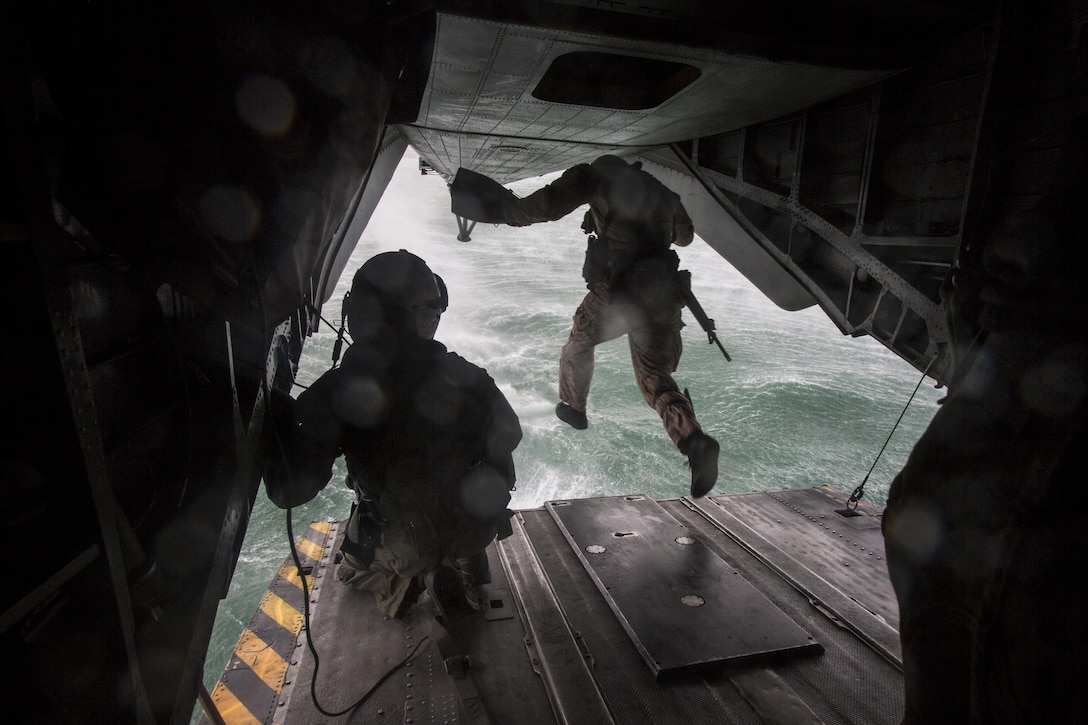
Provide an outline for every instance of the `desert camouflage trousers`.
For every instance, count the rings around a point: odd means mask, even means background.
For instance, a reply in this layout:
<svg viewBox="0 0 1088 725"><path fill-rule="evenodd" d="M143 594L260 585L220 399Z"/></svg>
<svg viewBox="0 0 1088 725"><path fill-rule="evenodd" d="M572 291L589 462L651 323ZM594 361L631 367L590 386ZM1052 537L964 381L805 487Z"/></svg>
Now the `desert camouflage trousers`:
<svg viewBox="0 0 1088 725"><path fill-rule="evenodd" d="M381 543L374 551L374 560L367 566L348 553L344 553L337 569L337 577L343 584L373 593L379 610L387 616L394 616L408 592L413 579L435 566L444 565L460 570L464 567L459 560L478 558L496 534L491 525L469 524L454 531L442 526L440 530L423 521L403 520L387 521L382 524Z"/></svg>
<svg viewBox="0 0 1088 725"><path fill-rule="evenodd" d="M605 286L599 283L591 289L575 312L569 338L561 352L559 378L559 398L576 410L585 412L594 369L594 349L598 344L627 335L637 386L647 404L657 412L670 439L683 453L683 442L691 435L701 430L690 401L679 389L673 377L682 353L680 331L683 326L679 302L650 306L620 299L612 300Z"/></svg>

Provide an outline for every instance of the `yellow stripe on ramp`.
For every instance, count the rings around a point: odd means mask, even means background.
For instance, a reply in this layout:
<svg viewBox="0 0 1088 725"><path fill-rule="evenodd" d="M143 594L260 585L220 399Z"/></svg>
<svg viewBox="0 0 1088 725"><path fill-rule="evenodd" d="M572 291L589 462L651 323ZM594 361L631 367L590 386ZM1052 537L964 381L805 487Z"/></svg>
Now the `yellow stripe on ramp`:
<svg viewBox="0 0 1088 725"><path fill-rule="evenodd" d="M298 573L297 567L290 560L280 568L277 574L279 577L292 584L297 588L301 589L301 579ZM312 592L315 578L312 574L306 577L307 592Z"/></svg>
<svg viewBox="0 0 1088 725"><path fill-rule="evenodd" d="M303 624L302 579L290 556L283 564L259 603L258 611L240 637L231 660L212 693L212 699L218 712L229 725L264 725L271 722L279 710L277 706L290 668L290 658ZM330 536L335 524L327 521L311 523L306 536L297 540L296 546L299 554L315 562L314 571L318 569L327 546L331 545ZM316 575L312 573L306 577L306 592L313 593ZM260 713L265 719L261 719L254 713Z"/></svg>
<svg viewBox="0 0 1088 725"><path fill-rule="evenodd" d="M277 692L282 688L288 667L288 662L276 652L263 640L259 636L247 629L243 633L235 649L235 653L264 683Z"/></svg>
<svg viewBox="0 0 1088 725"><path fill-rule="evenodd" d="M216 706L217 712L227 725L263 725L262 721L257 719L243 703L220 681L215 687L212 693L212 699Z"/></svg>
<svg viewBox="0 0 1088 725"><path fill-rule="evenodd" d="M314 561L320 561L324 551L324 547L306 539L301 539L296 543L296 548L299 553L308 557Z"/></svg>
<svg viewBox="0 0 1088 725"><path fill-rule="evenodd" d="M301 628L303 616L299 610L289 604L277 595L271 592L266 592L259 605L260 610L283 627L291 632L297 633Z"/></svg>

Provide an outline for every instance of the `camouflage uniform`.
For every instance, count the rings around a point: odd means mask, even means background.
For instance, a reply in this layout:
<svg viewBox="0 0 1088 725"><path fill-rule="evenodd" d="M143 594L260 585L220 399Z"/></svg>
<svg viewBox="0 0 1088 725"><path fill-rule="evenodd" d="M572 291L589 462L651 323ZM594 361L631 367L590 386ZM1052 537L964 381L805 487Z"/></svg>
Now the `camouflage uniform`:
<svg viewBox="0 0 1088 725"><path fill-rule="evenodd" d="M269 494L278 505L293 505L313 497L331 478L333 461L343 453L350 478L361 498L354 509L338 575L347 584L373 592L383 613L395 616L415 576L443 563L457 569L457 561L477 559L499 531L509 532L509 492L515 483L512 453L523 435L516 415L487 373L434 341L409 337L399 340L373 340L350 347L340 368L329 371L298 397L295 413L298 423L289 443L296 465L292 501L269 485Z"/></svg>
<svg viewBox="0 0 1088 725"><path fill-rule="evenodd" d="M701 430L689 400L680 390L672 377L681 356L681 301L674 284L679 259L669 246L686 246L694 239L693 225L677 194L637 166L613 156L605 156L590 164L581 164L566 171L558 180L522 199L510 199L503 204L503 222L515 226L559 219L582 205L590 204L583 228L591 233L583 273L589 291L575 313L571 331L560 357L559 398L578 412L584 412L593 373L595 345L627 334L637 385L646 402L658 413L671 440L685 454L685 441Z"/></svg>

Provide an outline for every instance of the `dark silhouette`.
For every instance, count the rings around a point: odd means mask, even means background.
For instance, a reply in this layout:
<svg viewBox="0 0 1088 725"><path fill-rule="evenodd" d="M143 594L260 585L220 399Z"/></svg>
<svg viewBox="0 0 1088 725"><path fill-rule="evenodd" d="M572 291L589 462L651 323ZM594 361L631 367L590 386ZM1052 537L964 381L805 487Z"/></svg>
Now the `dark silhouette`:
<svg viewBox="0 0 1088 725"><path fill-rule="evenodd" d="M945 723L1086 722L1088 715L1083 689L1087 672L1083 652L1088 626L1081 607L1088 590L1083 558L1088 548L1088 527L1084 526L1086 446L1085 417L1088 407L1088 338L1081 301L1084 269L1082 202L1088 183L1084 173L1088 136L1083 122L1064 148L1067 165L1052 194L1032 209L1009 213L980 238L980 258L962 266L965 273L950 294L964 293L975 315L980 334L950 386L950 392L892 484L883 521L890 576L900 607L906 702L905 725L940 725Z"/></svg>
<svg viewBox="0 0 1088 725"><path fill-rule="evenodd" d="M403 250L371 257L356 273L346 306L352 343L339 367L326 372L294 401L280 397L274 401L282 453L265 478L269 497L283 509L309 500L331 480L333 461L342 454L346 460L349 484L357 493L337 573L343 583L373 592L381 612L402 618L426 587L445 616L444 609L464 603L479 607L477 586L491 581L485 548L494 538L510 534L508 502L515 480L512 452L522 437L519 420L489 375L432 339L447 301L445 287L421 259Z"/></svg>
<svg viewBox="0 0 1088 725"><path fill-rule="evenodd" d="M571 332L560 358L558 418L577 429L588 427L587 400L594 369L594 349L598 344L627 334L637 385L647 403L658 413L671 440L688 459L692 470L691 495L702 496L711 490L717 478L719 444L701 429L689 398L681 392L673 377L681 356L682 300L677 286L679 258L670 245L687 246L694 238L693 224L677 195L635 163L631 164L616 156L606 155L589 164L580 164L564 172L559 179L521 199L488 178L461 168L451 188L455 214L469 219L520 226L559 219L585 204L590 205L582 226L589 236L583 274L589 291L574 314Z"/></svg>

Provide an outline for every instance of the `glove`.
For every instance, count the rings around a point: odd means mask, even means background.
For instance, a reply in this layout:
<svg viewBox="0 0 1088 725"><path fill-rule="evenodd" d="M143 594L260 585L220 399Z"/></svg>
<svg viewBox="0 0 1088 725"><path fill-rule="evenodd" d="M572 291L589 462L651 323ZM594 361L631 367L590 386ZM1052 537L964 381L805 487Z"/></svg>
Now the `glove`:
<svg viewBox="0 0 1088 725"><path fill-rule="evenodd" d="M299 506L313 499L332 476L332 463L338 453L320 440L314 440L299 428L295 413L298 402L285 392L273 390L268 399L267 415L258 451L267 496L276 506L283 509Z"/></svg>
<svg viewBox="0 0 1088 725"><path fill-rule="evenodd" d="M507 206L518 198L512 192L486 176L461 167L450 186L451 200L451 210L455 215L470 220L485 223L505 223L505 213Z"/></svg>

